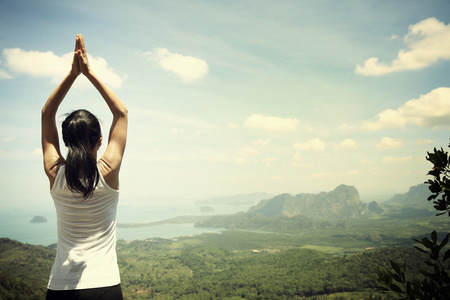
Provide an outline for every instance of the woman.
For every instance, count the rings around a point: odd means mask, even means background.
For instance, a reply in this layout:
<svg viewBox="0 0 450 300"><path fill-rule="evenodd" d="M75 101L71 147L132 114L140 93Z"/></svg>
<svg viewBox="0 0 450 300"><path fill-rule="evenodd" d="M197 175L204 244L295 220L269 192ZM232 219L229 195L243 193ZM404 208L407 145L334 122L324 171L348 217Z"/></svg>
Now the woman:
<svg viewBox="0 0 450 300"><path fill-rule="evenodd" d="M120 283L120 278L116 254L116 229L115 222L119 191L119 173L126 142L128 117L126 107L113 91L103 84L90 68L82 35L77 35L75 51L71 71L49 97L42 110L42 144L45 172L50 182L50 191L57 211L58 237L57 254L51 271L46 299L123 299ZM77 110L68 115L62 125L63 140L68 150L66 159L61 155L56 120L56 113L60 104L76 79L81 73L86 76L103 97L113 116L107 147L103 155L97 161L97 152L102 143L102 137L99 123L95 116L85 110Z"/></svg>

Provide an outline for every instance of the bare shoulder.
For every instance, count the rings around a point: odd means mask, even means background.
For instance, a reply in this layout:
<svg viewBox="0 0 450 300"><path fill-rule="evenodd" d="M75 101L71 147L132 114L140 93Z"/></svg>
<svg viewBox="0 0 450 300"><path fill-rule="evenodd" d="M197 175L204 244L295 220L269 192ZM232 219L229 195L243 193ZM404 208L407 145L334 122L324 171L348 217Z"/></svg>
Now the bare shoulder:
<svg viewBox="0 0 450 300"><path fill-rule="evenodd" d="M120 166L115 168L112 167L110 163L102 157L98 162L99 169L103 177L108 185L112 188L116 190L119 190L119 172Z"/></svg>

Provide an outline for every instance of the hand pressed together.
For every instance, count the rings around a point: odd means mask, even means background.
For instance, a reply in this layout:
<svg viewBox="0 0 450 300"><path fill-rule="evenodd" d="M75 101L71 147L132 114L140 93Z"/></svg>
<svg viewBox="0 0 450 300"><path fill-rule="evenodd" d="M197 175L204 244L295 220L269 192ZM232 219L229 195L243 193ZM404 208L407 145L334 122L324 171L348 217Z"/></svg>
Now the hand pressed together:
<svg viewBox="0 0 450 300"><path fill-rule="evenodd" d="M71 73L77 76L81 73L85 75L89 74L90 68L88 58L87 56L86 49L83 37L81 34L77 34L76 37L76 42L73 60Z"/></svg>
<svg viewBox="0 0 450 300"><path fill-rule="evenodd" d="M78 58L77 51L80 49L78 36L77 34L76 42L73 59L72 63L72 67L71 72L73 75L77 76L81 73L79 61L79 56Z"/></svg>

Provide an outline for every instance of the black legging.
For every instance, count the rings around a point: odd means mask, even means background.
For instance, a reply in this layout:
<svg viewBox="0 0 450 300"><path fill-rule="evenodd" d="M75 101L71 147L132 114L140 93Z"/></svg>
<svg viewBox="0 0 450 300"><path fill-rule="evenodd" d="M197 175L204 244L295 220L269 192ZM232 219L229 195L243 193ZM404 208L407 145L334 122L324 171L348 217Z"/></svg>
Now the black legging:
<svg viewBox="0 0 450 300"><path fill-rule="evenodd" d="M85 289L75 290L63 290L59 291L53 290L47 290L46 300L123 300L123 296L122 291L120 284L115 286L98 288Z"/></svg>

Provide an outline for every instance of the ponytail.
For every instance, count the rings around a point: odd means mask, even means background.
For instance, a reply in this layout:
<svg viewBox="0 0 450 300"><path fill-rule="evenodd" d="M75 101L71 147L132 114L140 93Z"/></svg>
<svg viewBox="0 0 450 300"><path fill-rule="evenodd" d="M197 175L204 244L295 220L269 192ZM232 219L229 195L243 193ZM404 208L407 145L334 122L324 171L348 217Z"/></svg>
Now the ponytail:
<svg viewBox="0 0 450 300"><path fill-rule="evenodd" d="M81 194L84 200L88 199L93 193L98 183L100 175L97 166L97 162L92 152L101 137L101 132L100 125L96 117L87 110L77 110L67 116L62 125L62 129L63 141L68 148L68 152L66 160L65 175L67 184L70 191L76 194Z"/></svg>

